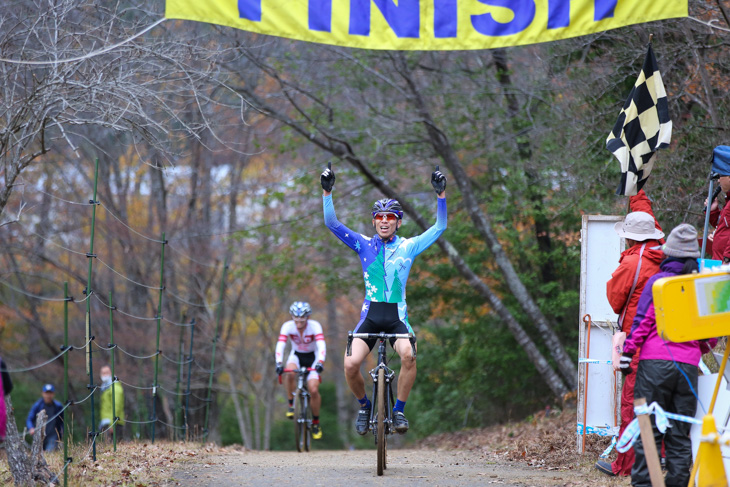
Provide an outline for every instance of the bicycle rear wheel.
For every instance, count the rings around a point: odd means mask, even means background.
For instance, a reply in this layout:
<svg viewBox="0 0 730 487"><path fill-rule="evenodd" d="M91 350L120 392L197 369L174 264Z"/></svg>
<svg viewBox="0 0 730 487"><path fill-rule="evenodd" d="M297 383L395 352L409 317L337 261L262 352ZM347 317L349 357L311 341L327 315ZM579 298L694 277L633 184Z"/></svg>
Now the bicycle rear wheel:
<svg viewBox="0 0 730 487"><path fill-rule="evenodd" d="M302 421L304 417L304 406L301 394L297 391L294 396L294 420L295 438L296 448L298 452L302 452L304 449L304 440L306 432L306 424Z"/></svg>
<svg viewBox="0 0 730 487"><path fill-rule="evenodd" d="M385 431L385 398L386 390L384 369L380 368L378 371L378 379L377 396L376 400L377 404L377 462L377 475L382 477L386 461L386 447L387 443Z"/></svg>

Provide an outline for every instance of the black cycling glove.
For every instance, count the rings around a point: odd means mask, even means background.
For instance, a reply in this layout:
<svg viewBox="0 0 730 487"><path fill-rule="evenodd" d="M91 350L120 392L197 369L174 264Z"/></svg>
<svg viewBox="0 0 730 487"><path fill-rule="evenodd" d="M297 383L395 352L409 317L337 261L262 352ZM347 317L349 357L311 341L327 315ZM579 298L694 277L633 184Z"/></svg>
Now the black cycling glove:
<svg viewBox="0 0 730 487"><path fill-rule="evenodd" d="M276 372L279 376L280 375L283 373L284 369L283 364L280 362L279 361L276 365Z"/></svg>
<svg viewBox="0 0 730 487"><path fill-rule="evenodd" d="M323 364L320 360L320 362L316 362L318 363L314 367L317 373L322 373L323 369Z"/></svg>
<svg viewBox="0 0 730 487"><path fill-rule="evenodd" d="M432 174L431 179L431 183L437 195L443 193L446 187L446 177L440 172L438 164L435 171Z"/></svg>
<svg viewBox="0 0 730 487"><path fill-rule="evenodd" d="M321 185L324 191L331 192L333 188L335 181L335 175L331 168L331 162L328 162L328 166L325 170L321 175L320 182L321 180Z"/></svg>

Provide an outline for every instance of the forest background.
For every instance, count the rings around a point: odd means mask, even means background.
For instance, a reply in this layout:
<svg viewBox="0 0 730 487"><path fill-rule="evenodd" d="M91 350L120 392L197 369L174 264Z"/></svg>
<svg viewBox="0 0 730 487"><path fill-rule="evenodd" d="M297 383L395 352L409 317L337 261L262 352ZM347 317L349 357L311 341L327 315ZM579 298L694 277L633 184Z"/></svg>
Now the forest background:
<svg viewBox="0 0 730 487"><path fill-rule="evenodd" d="M90 305L95 370L109 359L109 295L113 296L116 375L125 383L127 419L129 436L147 438L155 418L158 436L175 436L186 401L190 431L202 432L207 404L210 410L209 439L260 449L291 449L283 388L277 385L272 351L292 300L308 300L324 328L329 352L324 374L323 448L367 446L351 432L356 406L342 375L343 344L358 318L364 290L357 259L323 226L319 174L330 160L338 177L333 196L339 219L358 232L371 234L369 209L375 198L399 198L406 210L401 236L417 235L435 221L435 197L428 181L435 164L448 176L449 228L440 240L414 263L408 286L409 315L419 337L418 380L407 405L412 439L438 432L519 419L546 406L559 406L564 395L576 389L581 215L626 213L627 199L615 196L620 167L605 147L606 138L643 62L650 33L667 91L674 128L671 148L661 152L646 189L665 232L682 221L701 227L711 148L728 142L730 43L727 2L690 0L690 18L639 25L563 41L507 49L449 52L402 52L354 50L267 37L207 24L166 20L128 43L115 45L163 18L164 2L130 0L103 6L86 0L14 1L0 7L0 58L23 62L0 61L0 243L0 354L11 369L31 367L58 355L63 339L63 281L78 303L70 303L69 343L84 345L86 304ZM20 424L46 381L61 385L64 363L57 359L46 366L14 374L13 398ZM89 392L83 352L69 352L71 398L84 398ZM88 402L68 410L77 442L92 428ZM94 161L99 159L98 205L93 205ZM211 403L207 402L214 340L216 347ZM91 213L96 211L94 256L90 257ZM83 300L90 274L92 295ZM181 393L190 377L191 394Z"/></svg>

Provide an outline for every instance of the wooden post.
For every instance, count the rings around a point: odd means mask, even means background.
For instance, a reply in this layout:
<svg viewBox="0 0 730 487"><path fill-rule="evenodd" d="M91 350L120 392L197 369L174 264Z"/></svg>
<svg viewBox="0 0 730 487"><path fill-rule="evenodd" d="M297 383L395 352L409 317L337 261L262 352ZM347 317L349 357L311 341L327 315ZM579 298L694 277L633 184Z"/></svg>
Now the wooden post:
<svg viewBox="0 0 730 487"><path fill-rule="evenodd" d="M637 418L639 423L642 443L645 457L648 467L652 484L652 487L665 487L664 479L654 437L651 420L648 414L637 414ZM639 398L634 401L635 407L646 405L646 398Z"/></svg>

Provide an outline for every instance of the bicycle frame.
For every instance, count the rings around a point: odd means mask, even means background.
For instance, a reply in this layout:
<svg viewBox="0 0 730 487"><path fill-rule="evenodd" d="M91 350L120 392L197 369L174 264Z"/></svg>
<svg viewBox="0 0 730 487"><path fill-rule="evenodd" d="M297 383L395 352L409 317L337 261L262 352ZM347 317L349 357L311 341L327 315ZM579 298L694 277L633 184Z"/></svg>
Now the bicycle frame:
<svg viewBox="0 0 730 487"><path fill-rule="evenodd" d="M369 372L373 381L373 399L375 403L370 410L369 427L374 436L377 452L377 475L381 476L387 467L387 436L393 433L392 422L393 393L391 384L396 373L387 366L386 339L408 339L411 345L413 357L416 357L415 343L416 339L412 333L404 334L368 333L357 333L349 332L346 353L347 357L351 355L351 346L354 338L369 339L375 339L379 341L378 352L378 362L375 368ZM380 386L386 389L379 390ZM379 413L383 417L378 417Z"/></svg>
<svg viewBox="0 0 730 487"><path fill-rule="evenodd" d="M316 371L316 368L306 367L301 367L297 369L284 369L284 373L297 373L297 384L296 389L293 394L295 402L300 404L298 416L294 418L297 448L298 451L309 451L310 447L310 438L312 426L312 421L310 411L310 395L307 386L307 382L308 372ZM280 385L282 381L281 375L278 376Z"/></svg>
<svg viewBox="0 0 730 487"><path fill-rule="evenodd" d="M380 369L384 369L384 376L386 391L385 397L386 401L385 415L384 422L386 426L386 434L392 434L392 408L394 405L394 398L392 390L392 381L395 376L395 372L387 366L386 340L393 339L408 339L411 345L413 357L416 358L416 347L415 349L416 338L413 333L403 334L388 334L384 332L376 333L358 333L348 332L348 339L346 351L347 356L351 356L351 346L354 338L360 338L364 340L370 339L374 339L378 340L378 357L376 367L368 372L373 381L373 398L377 398L378 386L378 373ZM377 420L376 415L375 408L371 408L370 428L374 435L376 435L374 426Z"/></svg>
<svg viewBox="0 0 730 487"><path fill-rule="evenodd" d="M299 396L302 402L303 417L295 418L296 421L304 425L307 429L311 429L311 419L309 422L306 417L306 413L310 406L310 395L307 387L306 380L308 369L302 366L297 372L297 388L294 393L294 394Z"/></svg>
<svg viewBox="0 0 730 487"><path fill-rule="evenodd" d="M373 398L377 398L378 387L385 386L385 416L383 420L385 424L385 431L386 435L391 434L393 398L392 383L395 373L392 369L387 366L386 339L379 339L378 350L378 358L376 367L370 370L369 374L373 381ZM377 444L376 424L377 420L376 413L376 408L371 408L370 424L370 428L374 435ZM378 370L384 369L384 378L385 384L378 384Z"/></svg>

